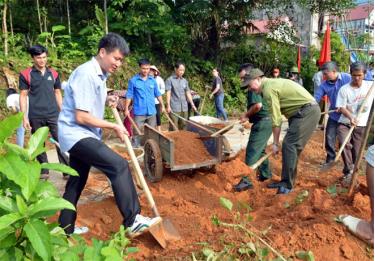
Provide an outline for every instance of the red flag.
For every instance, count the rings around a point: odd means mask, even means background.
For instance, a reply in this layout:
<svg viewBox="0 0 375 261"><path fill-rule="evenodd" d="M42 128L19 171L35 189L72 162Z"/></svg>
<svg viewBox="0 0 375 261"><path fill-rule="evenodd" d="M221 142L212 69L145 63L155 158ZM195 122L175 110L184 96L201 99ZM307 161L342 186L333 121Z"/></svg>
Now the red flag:
<svg viewBox="0 0 375 261"><path fill-rule="evenodd" d="M320 54L320 57L318 61L319 62L319 66L321 66L325 63L331 61L331 54L330 35L330 26L328 21L327 23L327 28L324 36L323 43Z"/></svg>
<svg viewBox="0 0 375 261"><path fill-rule="evenodd" d="M298 45L297 60L297 62L298 72L301 73L301 47L302 46Z"/></svg>

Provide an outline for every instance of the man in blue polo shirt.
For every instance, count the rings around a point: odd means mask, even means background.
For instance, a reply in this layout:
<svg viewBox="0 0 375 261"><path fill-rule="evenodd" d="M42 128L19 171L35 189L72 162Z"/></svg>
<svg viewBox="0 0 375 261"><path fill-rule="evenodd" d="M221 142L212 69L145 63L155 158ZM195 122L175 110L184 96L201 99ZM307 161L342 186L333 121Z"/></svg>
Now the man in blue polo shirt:
<svg viewBox="0 0 375 261"><path fill-rule="evenodd" d="M61 150L70 154L70 166L78 172L80 176L71 176L67 182L63 198L76 205L88 179L89 172L91 165L102 171L110 180L116 203L120 212L124 219L123 224L130 229L130 233L135 236L151 226L161 221L160 217L152 218L140 216L141 207L127 161L101 141L102 128L112 129L122 141L128 133L123 126L104 120L104 110L106 101L115 108L118 98L114 96L108 100L106 82L109 73L113 73L121 66L124 56L130 52L125 40L119 34L109 33L100 40L97 55L74 70L69 79L66 88L61 112L58 119L59 135ZM85 231L74 227L77 215L76 211L65 209L60 212L59 223L68 235L74 233L81 233Z"/></svg>
<svg viewBox="0 0 375 261"><path fill-rule="evenodd" d="M130 79L128 85L128 89L126 93L125 112L124 112L126 117L129 117L129 107L132 100L133 102L133 109L135 121L142 133L144 128L144 124L146 123L153 127L156 127L156 118L155 97L161 105L161 110L162 114L165 110L161 94L156 82L155 77L149 76L150 68L150 63L148 59L141 59L138 63L140 68L140 72ZM135 138L135 146L139 146L141 143L139 134Z"/></svg>
<svg viewBox="0 0 375 261"><path fill-rule="evenodd" d="M326 80L322 83L316 91L314 95L315 100L319 103L323 96L326 95L328 96L330 104L329 110L336 110L336 101L338 93L341 87L351 81L351 74L339 72L336 63L332 62L328 62L323 65L321 69ZM342 113L336 112L331 112L326 126L326 132L325 147L327 154L325 164L329 163L335 159L336 155L335 147L336 143L336 134L338 125L338 121Z"/></svg>

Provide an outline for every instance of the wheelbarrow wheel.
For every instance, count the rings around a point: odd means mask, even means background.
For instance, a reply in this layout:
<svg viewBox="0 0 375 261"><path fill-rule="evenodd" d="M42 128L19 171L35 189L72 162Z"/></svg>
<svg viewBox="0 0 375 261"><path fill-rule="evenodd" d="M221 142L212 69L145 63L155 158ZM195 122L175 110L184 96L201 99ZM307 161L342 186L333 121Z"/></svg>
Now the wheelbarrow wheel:
<svg viewBox="0 0 375 261"><path fill-rule="evenodd" d="M163 171L163 164L160 149L156 141L152 139L148 139L145 143L144 148L145 153L144 154L144 160L145 172L146 176L150 182L154 182L152 183L158 182L162 179Z"/></svg>

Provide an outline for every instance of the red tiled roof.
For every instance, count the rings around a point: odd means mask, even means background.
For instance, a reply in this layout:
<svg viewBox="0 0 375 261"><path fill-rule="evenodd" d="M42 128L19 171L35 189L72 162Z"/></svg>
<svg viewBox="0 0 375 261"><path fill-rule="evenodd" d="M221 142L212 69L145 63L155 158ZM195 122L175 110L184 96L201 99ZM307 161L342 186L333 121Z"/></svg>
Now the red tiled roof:
<svg viewBox="0 0 375 261"><path fill-rule="evenodd" d="M257 32L251 32L254 33L268 33L269 31L268 25L270 21L267 19L263 19L265 20L251 20L251 22ZM289 18L287 17L281 17L279 18L281 21L288 22L289 22ZM271 20L271 22L274 22L274 20Z"/></svg>
<svg viewBox="0 0 375 261"><path fill-rule="evenodd" d="M369 17L369 13L374 9L374 6L371 4L361 4L350 10L349 11L346 17L347 21L357 20L361 20L365 19Z"/></svg>

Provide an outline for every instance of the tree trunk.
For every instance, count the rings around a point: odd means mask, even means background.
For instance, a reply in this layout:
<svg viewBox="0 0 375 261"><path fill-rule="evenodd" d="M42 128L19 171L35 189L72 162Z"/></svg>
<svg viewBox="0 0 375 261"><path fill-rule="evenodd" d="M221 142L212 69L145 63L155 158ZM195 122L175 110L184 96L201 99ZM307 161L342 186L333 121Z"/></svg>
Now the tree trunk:
<svg viewBox="0 0 375 261"><path fill-rule="evenodd" d="M70 36L71 34L71 29L70 16L69 1L70 0L66 0L67 15L68 23L68 32Z"/></svg>
<svg viewBox="0 0 375 261"><path fill-rule="evenodd" d="M13 26L13 22L11 10L11 5L10 3L8 7L9 11L9 19L11 34L12 39L14 36Z"/></svg>
<svg viewBox="0 0 375 261"><path fill-rule="evenodd" d="M7 9L8 5L7 0L5 0L4 3L3 9L2 26L2 30L4 41L4 54L6 58L8 55L8 38L7 21Z"/></svg>
<svg viewBox="0 0 375 261"><path fill-rule="evenodd" d="M215 62L218 55L220 47L220 42L219 44L220 38L220 25L221 27L219 10L220 8L220 0L216 0L212 2L213 8L211 15L211 25L208 32L208 40L209 44L208 53L209 57L206 58L215 58Z"/></svg>
<svg viewBox="0 0 375 261"><path fill-rule="evenodd" d="M40 29L40 33L44 32L43 31L42 26L41 16L40 11L39 0L36 0L37 7L38 19Z"/></svg>
<svg viewBox="0 0 375 261"><path fill-rule="evenodd" d="M108 23L107 8L107 2L108 1L104 0L104 8L105 24L105 33L108 34Z"/></svg>

